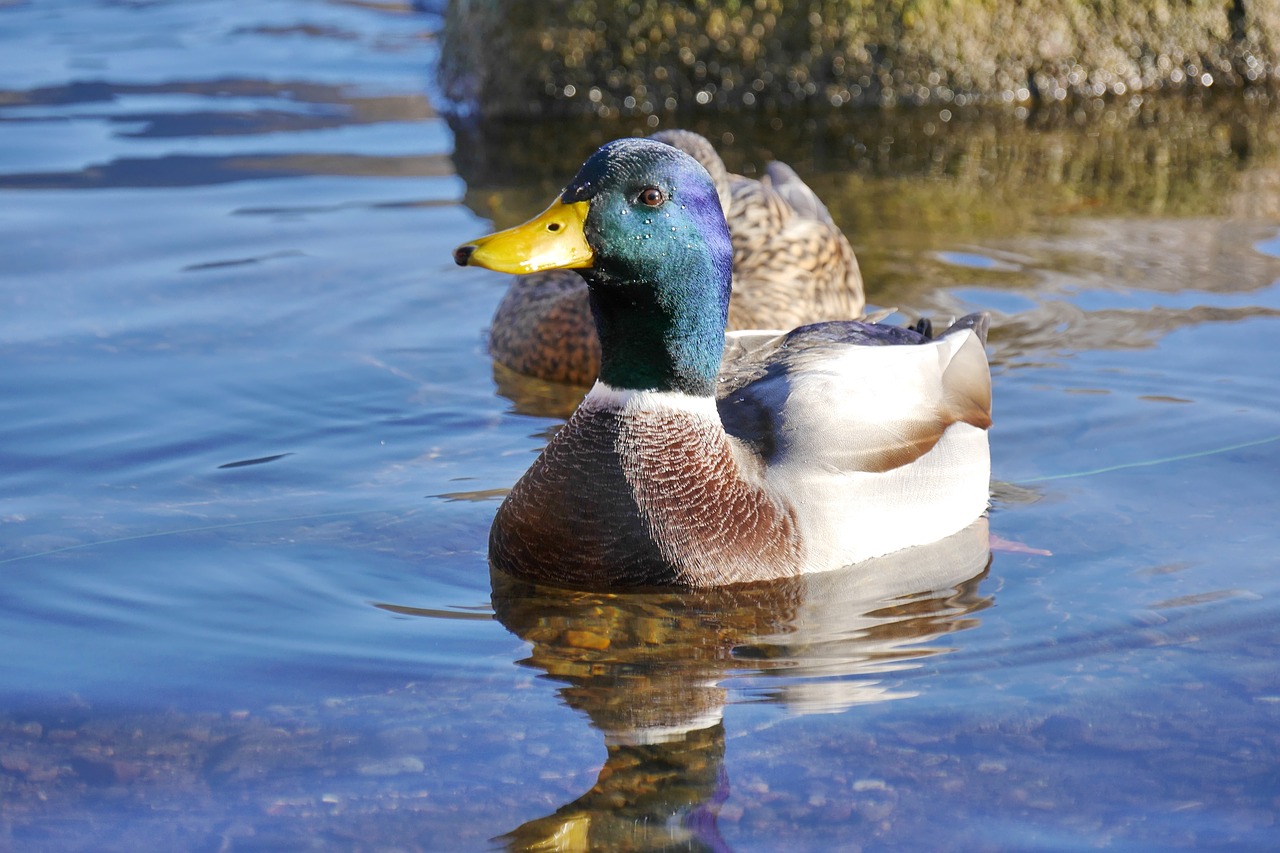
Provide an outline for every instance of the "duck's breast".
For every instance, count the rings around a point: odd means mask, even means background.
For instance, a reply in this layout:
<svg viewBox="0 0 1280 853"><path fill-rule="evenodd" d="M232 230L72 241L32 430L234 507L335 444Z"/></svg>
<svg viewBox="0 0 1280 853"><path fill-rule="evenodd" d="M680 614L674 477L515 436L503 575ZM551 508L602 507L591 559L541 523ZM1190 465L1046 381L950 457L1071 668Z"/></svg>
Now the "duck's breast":
<svg viewBox="0 0 1280 853"><path fill-rule="evenodd" d="M495 567L517 577L550 583L601 588L665 583L675 581L675 569L660 552L643 520L617 449L619 426L616 413L579 409L512 489L497 512L490 534L490 560Z"/></svg>
<svg viewBox="0 0 1280 853"><path fill-rule="evenodd" d="M778 578L801 573L805 560L792 507L770 495L764 484L762 463L749 451L727 436L709 399L698 413L657 409L630 413L622 424L618 444L626 478L660 551L680 569L680 581L696 587Z"/></svg>

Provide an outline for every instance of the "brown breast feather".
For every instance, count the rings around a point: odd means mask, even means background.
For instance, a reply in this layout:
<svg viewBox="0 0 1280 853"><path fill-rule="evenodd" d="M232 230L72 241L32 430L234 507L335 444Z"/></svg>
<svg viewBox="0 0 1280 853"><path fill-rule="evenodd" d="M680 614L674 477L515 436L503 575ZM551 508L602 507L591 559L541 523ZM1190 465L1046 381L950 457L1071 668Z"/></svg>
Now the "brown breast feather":
<svg viewBox="0 0 1280 853"><path fill-rule="evenodd" d="M513 488L496 515L490 536L490 560L496 568L521 578L575 586L631 586L674 582L676 572L654 543L633 496L616 449L617 414L580 408Z"/></svg>
<svg viewBox="0 0 1280 853"><path fill-rule="evenodd" d="M676 583L701 587L799 574L801 553L793 514L774 503L758 485L743 480L741 456L720 428L679 413L631 414L624 418L616 413L583 408L578 411L516 485L499 510L490 535L490 558L496 568L521 578L577 586L638 586Z"/></svg>
<svg viewBox="0 0 1280 853"><path fill-rule="evenodd" d="M802 553L793 512L772 500L758 483L759 461L734 444L718 425L676 413L644 413L630 416L622 425L619 441L625 472L662 553L679 568L679 581L695 587L773 578L800 573Z"/></svg>

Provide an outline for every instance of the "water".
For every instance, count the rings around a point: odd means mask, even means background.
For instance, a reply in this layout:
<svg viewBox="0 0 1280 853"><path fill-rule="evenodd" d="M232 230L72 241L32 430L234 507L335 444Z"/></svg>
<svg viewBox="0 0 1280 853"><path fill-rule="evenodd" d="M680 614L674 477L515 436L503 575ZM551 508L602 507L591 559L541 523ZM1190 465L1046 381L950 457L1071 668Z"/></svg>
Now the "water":
<svg viewBox="0 0 1280 853"><path fill-rule="evenodd" d="M1280 125L1262 99L1099 105L1035 115L917 112L681 119L720 141L733 168L750 172L773 155L793 163L822 193L858 249L872 302L914 314L991 309L995 388L993 554L980 527L926 552L808 582L694 595L588 596L490 582L484 547L493 510L573 401L573 393L495 373L482 344L503 277L453 267L451 246L538 210L593 145L641 126L574 122L450 127L429 101L438 16L386 3L120 3L80 1L0 7L0 622L0 848L27 850L487 849L555 842L563 847L795 850L1269 847L1280 807L1280 575L1275 557L1280 418L1276 336L1280 302Z"/></svg>

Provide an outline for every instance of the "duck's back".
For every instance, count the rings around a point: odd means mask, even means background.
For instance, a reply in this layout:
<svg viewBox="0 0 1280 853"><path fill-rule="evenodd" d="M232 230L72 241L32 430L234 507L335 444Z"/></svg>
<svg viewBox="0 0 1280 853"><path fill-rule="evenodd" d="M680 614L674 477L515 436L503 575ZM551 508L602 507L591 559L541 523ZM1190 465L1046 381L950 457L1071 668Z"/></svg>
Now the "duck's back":
<svg viewBox="0 0 1280 853"><path fill-rule="evenodd" d="M729 178L731 201L727 214L734 253L734 290L730 302L729 329L787 328L822 321L851 319L861 315L865 306L861 273L852 247L816 194L785 163L770 163L762 180L758 181L734 175Z"/></svg>
<svg viewBox="0 0 1280 853"><path fill-rule="evenodd" d="M726 430L762 458L766 487L793 505L810 567L836 567L935 540L962 529L986 509L989 496L990 375L984 347L986 320L983 314L964 318L934 340L903 329L859 323L833 323L801 328L784 336L731 336L718 405Z"/></svg>
<svg viewBox="0 0 1280 853"><path fill-rule="evenodd" d="M495 312L489 335L489 349L492 356L506 367L519 373L549 381L585 386L593 382L599 370L600 346L595 331L585 284L577 273L556 270L521 276L512 284Z"/></svg>

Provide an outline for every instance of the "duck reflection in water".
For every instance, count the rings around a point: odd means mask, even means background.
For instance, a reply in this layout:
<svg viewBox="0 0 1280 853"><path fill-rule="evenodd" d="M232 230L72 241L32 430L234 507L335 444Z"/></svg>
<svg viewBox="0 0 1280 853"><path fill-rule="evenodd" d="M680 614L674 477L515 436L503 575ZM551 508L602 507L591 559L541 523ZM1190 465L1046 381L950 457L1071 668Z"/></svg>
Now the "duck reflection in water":
<svg viewBox="0 0 1280 853"><path fill-rule="evenodd" d="M605 739L607 759L593 788L547 817L532 820L497 840L511 850L728 850L715 825L719 807L729 795L722 707L731 699L725 680L733 677L736 700L779 703L792 713L838 712L859 704L914 696L884 676L917 666L921 658L951 650L945 645L923 645L979 623L973 616L992 602L977 591L989 563L988 528L985 516L952 537L845 569L765 583L700 590L677 589L621 594L575 591L531 584L493 570L493 607L502 625L533 646L524 664L563 684L559 692L566 704L586 714Z"/></svg>

